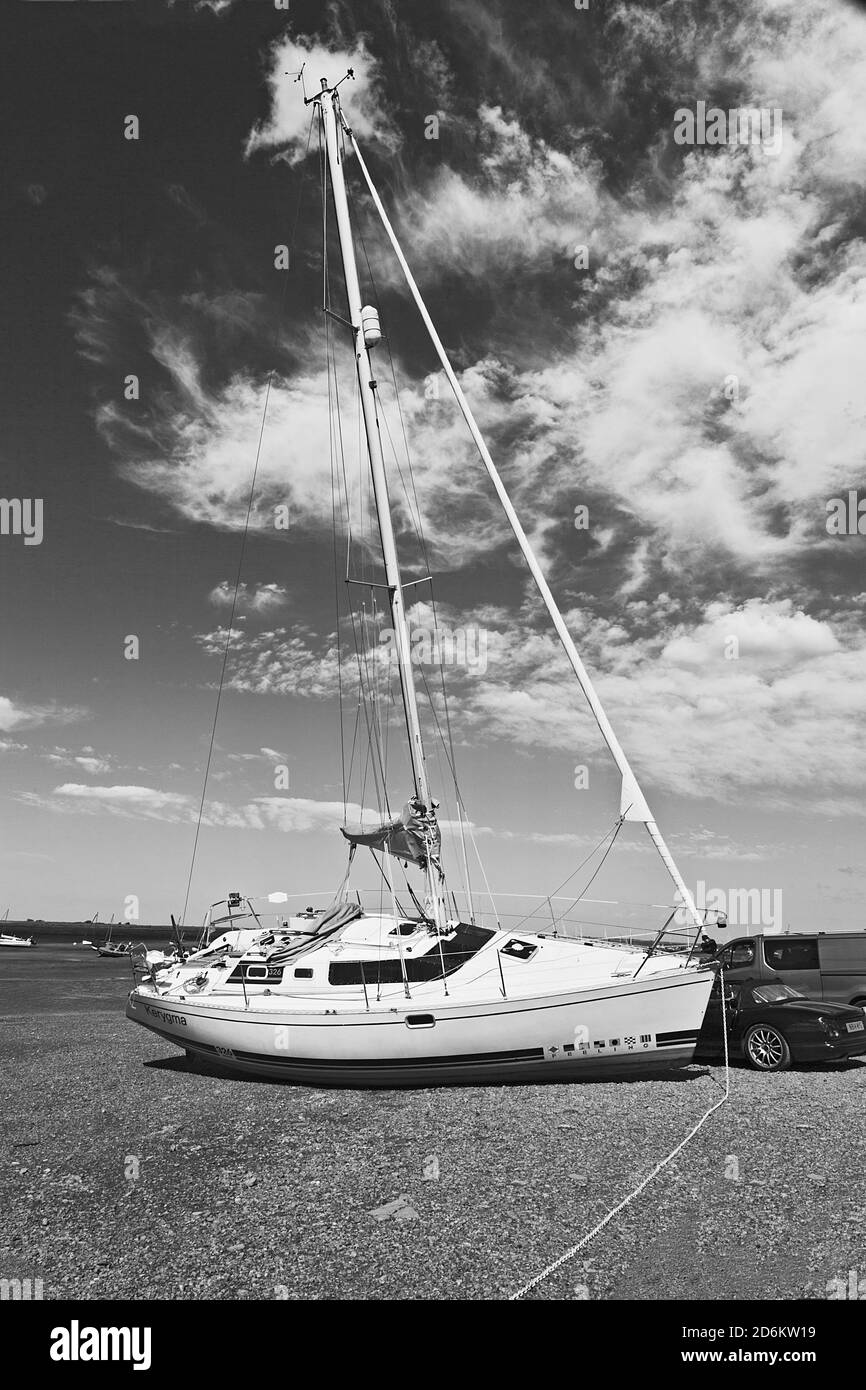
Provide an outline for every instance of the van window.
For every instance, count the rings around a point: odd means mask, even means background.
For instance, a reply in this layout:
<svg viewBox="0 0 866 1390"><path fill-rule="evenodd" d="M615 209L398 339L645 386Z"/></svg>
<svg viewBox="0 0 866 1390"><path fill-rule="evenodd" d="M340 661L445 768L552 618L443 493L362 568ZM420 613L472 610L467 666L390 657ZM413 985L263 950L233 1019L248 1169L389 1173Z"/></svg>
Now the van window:
<svg viewBox="0 0 866 1390"><path fill-rule="evenodd" d="M721 954L720 958L722 965L725 969L750 965L755 961L755 949L753 941L736 943L729 947Z"/></svg>
<svg viewBox="0 0 866 1390"><path fill-rule="evenodd" d="M766 963L772 969L789 971L804 970L815 970L819 969L818 946L817 940L807 940L805 941L764 941L764 952Z"/></svg>

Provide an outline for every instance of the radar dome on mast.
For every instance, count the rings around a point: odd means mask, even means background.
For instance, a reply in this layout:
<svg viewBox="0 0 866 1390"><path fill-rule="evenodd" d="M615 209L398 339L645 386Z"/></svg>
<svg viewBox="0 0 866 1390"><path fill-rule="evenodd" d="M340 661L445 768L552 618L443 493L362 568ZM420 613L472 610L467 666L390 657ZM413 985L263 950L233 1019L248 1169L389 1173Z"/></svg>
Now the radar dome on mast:
<svg viewBox="0 0 866 1390"><path fill-rule="evenodd" d="M378 311L373 307L368 305L361 309L361 325L363 332L365 346L369 348L377 345L381 341L382 335Z"/></svg>

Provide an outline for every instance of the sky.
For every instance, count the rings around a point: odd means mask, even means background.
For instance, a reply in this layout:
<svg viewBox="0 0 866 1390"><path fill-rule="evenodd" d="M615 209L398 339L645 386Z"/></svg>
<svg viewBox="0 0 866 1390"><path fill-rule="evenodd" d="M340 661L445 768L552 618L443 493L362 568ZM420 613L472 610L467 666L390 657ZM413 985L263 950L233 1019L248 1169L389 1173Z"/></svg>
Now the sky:
<svg viewBox="0 0 866 1390"><path fill-rule="evenodd" d="M7 520L0 546L0 909L14 918L138 917L153 923L183 909L192 865L187 921L229 891L329 895L344 875L343 821L374 820L380 808L367 755L347 592L382 696L374 710L387 732L387 807L398 810L411 789L378 590L343 584L350 516L352 575L381 583L350 351L335 319L326 340L318 140L302 93L355 70L341 91L345 110L486 439L650 805L693 892L762 892L777 928L863 929L865 537L857 532L866 409L866 127L858 117L866 84L866 11L840 0L737 0L715 12L688 2L524 5L517 0L321 3L36 1L3 7L5 178L0 496L43 506L40 543ZM458 777L481 862L503 912L523 910L518 895L576 891L598 862L574 873L616 822L620 786L414 310L352 157L345 161L365 299L379 307L386 343L377 350L397 544L407 579L433 573L439 628L453 640L444 674ZM640 826L627 825L587 894L586 920L605 916L610 900L666 905L673 889ZM697 108L764 110L771 141L683 144L675 132ZM447 830L457 812L438 732L446 715L433 666L417 662L431 780ZM346 496L333 488L336 390L341 395ZM409 590L414 632L431 632L429 586ZM235 584L239 583L209 773L204 781ZM331 308L346 312L333 236L329 253ZM845 503L846 526L827 529L834 498ZM446 867L460 870L454 835L445 833Z"/></svg>

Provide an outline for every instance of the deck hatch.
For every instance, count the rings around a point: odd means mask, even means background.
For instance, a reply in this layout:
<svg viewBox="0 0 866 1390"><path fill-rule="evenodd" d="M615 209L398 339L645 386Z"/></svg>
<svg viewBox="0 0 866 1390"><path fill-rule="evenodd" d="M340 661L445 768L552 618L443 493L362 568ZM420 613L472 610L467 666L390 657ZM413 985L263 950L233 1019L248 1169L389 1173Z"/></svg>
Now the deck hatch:
<svg viewBox="0 0 866 1390"><path fill-rule="evenodd" d="M537 944L517 939L512 939L505 946L501 948L501 954L523 961L527 961L535 955L539 948Z"/></svg>

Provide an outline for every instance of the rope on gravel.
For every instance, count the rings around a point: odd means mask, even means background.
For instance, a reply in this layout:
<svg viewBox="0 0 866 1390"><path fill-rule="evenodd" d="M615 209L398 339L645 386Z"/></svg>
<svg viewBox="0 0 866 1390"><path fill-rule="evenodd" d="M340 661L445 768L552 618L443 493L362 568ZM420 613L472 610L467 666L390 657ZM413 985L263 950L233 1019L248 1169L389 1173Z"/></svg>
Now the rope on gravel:
<svg viewBox="0 0 866 1390"><path fill-rule="evenodd" d="M727 1102L730 1090L727 1015L724 1005L724 973L719 971L724 1048L725 1088L723 1097L711 1106L687 1135L663 1160L659 1162L646 1178L601 1220L587 1235L515 1292L509 1296L509 1301L519 1300L565 1264L571 1260L601 1232L613 1218L634 1200L654 1179L688 1144L714 1112Z"/></svg>

